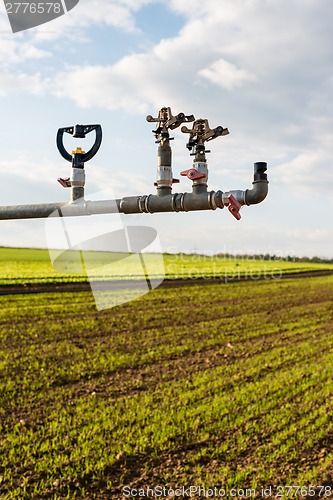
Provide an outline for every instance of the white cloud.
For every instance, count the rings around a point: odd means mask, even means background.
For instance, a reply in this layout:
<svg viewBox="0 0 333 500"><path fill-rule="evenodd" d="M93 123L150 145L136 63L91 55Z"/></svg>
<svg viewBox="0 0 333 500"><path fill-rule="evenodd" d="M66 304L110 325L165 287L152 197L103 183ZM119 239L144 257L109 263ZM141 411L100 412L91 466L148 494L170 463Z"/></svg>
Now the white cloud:
<svg viewBox="0 0 333 500"><path fill-rule="evenodd" d="M2 176L7 175L12 175L14 174L17 179L27 180L40 183L41 177L40 167L37 163L24 156L21 156L12 160L0 160L0 172ZM43 165L43 169L49 173L45 178L43 176L43 183L49 184L54 184L54 178L58 177L59 171L59 166L55 163L50 162Z"/></svg>
<svg viewBox="0 0 333 500"><path fill-rule="evenodd" d="M51 53L37 47L30 43L24 42L22 43L12 38L4 37L0 45L0 62L3 66L7 67L14 64L18 64L33 59L41 59L47 57L51 57Z"/></svg>
<svg viewBox="0 0 333 500"><path fill-rule="evenodd" d="M273 0L217 0L197 1L188 8L187 2L173 0L168 7L188 18L178 36L162 40L155 46L144 52L138 52L123 58L113 65L105 66L88 65L78 68L65 68L69 81L62 85L62 73L53 79L59 81L58 93L77 100L80 106L101 105L100 92L89 88L95 83L94 72L98 75L99 86L103 89L109 87L111 92L104 92L106 104L109 108L120 107L131 110L137 104L141 113L142 101L147 105L160 103L162 96L180 96L173 99L180 102L201 93L203 99L207 90L204 81L222 85L229 89L243 85L248 82L256 82L251 86L253 99L258 98L257 89L262 103L269 107L282 105L278 101L297 102L303 89L308 92L308 83L321 79L324 69L320 62L325 61L327 72L327 59L333 52L329 37L329 16L324 7L333 10L326 0L308 1L300 5L299 0L281 0L278 4ZM44 36L57 36L64 31L73 32L73 25L84 28L104 24L130 31L135 29L135 12L148 3L157 3L152 0L131 1L81 0L78 6L66 15L52 21L52 33L46 33L42 25L33 32L32 42L36 43ZM76 96L72 88L77 84L77 72L87 77L87 83ZM298 91L298 99L293 99L292 90Z"/></svg>
<svg viewBox="0 0 333 500"><path fill-rule="evenodd" d="M218 59L206 68L199 70L198 74L213 83L221 86L229 90L233 90L231 89L241 87L247 82L256 81L256 76L250 72L244 69L238 68L233 64L223 59Z"/></svg>
<svg viewBox="0 0 333 500"><path fill-rule="evenodd" d="M281 164L275 169L273 174L275 182L292 187L294 193L302 195L310 195L314 198L322 193L327 195L329 200L333 200L331 195L333 188L333 153L328 149L318 149L298 154L295 158L288 162Z"/></svg>
<svg viewBox="0 0 333 500"><path fill-rule="evenodd" d="M39 72L32 75L28 75L20 72L15 74L5 69L0 69L0 96L5 96L11 93L26 93L34 95L43 95L45 90L45 85L46 81L42 79L41 75Z"/></svg>
<svg viewBox="0 0 333 500"><path fill-rule="evenodd" d="M21 61L28 59L39 59L47 57L51 57L51 52L43 50L31 44L25 43L19 45L19 47L18 54L21 59Z"/></svg>
<svg viewBox="0 0 333 500"><path fill-rule="evenodd" d="M26 73L20 72L15 74L5 69L0 69L0 96L5 96L10 93L29 93L33 95L43 95L45 91L45 87L46 81L42 79L40 73L36 73L33 75L27 75Z"/></svg>
<svg viewBox="0 0 333 500"><path fill-rule="evenodd" d="M66 14L54 20L49 26L51 30L46 30L44 25L34 29L33 34L34 40L38 42L50 40L65 36L71 38L74 36L77 42L78 28L90 28L94 26L108 26L120 29L130 33L137 31L134 13L144 6L154 2L153 0L80 0L79 4L72 10ZM76 29L73 35L73 25Z"/></svg>
<svg viewBox="0 0 333 500"><path fill-rule="evenodd" d="M111 109L122 108L135 113L141 113L147 111L147 106L140 94L137 87L137 81L133 78L128 78L127 74L131 69L135 69L136 57L131 65L131 56L127 56L129 57L112 67L96 66L77 67L57 75L57 79L50 83L49 90L59 97L68 98L72 99L80 106L84 107L99 106L103 108Z"/></svg>
<svg viewBox="0 0 333 500"><path fill-rule="evenodd" d="M221 84L229 89L257 80L257 85L251 86L253 99L260 99L263 104L274 109L286 103L296 104L303 94L313 91L313 80L320 80L327 66L327 57L332 54L332 44L327 43L327 13L322 13L323 0L316 3L307 2L302 8L297 0L280 2L257 0L230 1L209 0L197 3L202 7L188 9L190 17L177 37L162 40L153 48L124 57L114 65L96 67L92 65L72 70L73 77L72 84L76 84L76 73L81 70L91 84L97 79L92 76L95 69L101 88L110 88L110 92L105 92L106 106L133 109L133 101L140 105L143 101L147 104L156 104L164 96L179 94L175 100L182 100L200 94L205 98L206 87L201 82L203 76L208 82ZM99 91L92 91L87 84L77 98L80 104L101 105ZM185 4L175 0L171 5L176 10L185 14ZM111 95L120 93L123 97L120 103L118 98L113 99ZM64 85L59 84L59 91L65 94ZM75 98L66 82L70 97ZM69 85L72 77L69 73ZM310 62L314 65L309 70Z"/></svg>
<svg viewBox="0 0 333 500"><path fill-rule="evenodd" d="M1 55L7 53L7 62L14 64L22 61L23 51L27 57L44 57L48 52L36 47L36 44L51 42L59 38L68 38L73 40L77 43L90 41L84 33L85 29L97 26L107 26L131 33L139 32L135 19L135 13L144 6L152 3L156 0L80 0L79 4L73 9L67 13L55 19L46 25L44 24L20 33L12 34L6 13L0 13L0 32L3 33L2 40L0 47L0 63L2 59ZM23 39L28 41L21 43Z"/></svg>

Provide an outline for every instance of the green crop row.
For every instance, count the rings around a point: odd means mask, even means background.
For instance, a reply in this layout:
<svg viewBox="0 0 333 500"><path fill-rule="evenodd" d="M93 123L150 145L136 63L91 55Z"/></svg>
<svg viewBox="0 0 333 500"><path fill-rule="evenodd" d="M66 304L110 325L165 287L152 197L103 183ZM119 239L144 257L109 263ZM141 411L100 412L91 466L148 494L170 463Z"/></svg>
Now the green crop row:
<svg viewBox="0 0 333 500"><path fill-rule="evenodd" d="M0 458L0 491L2 499L80 498L87 499L122 498L122 488L129 484L135 488L158 485L177 487L193 485L244 488L256 488L292 484L303 486L329 484L333 457L332 437L333 349L333 277L184 286L157 289L143 297L113 309L97 312L90 292L4 296L0 297Z"/></svg>

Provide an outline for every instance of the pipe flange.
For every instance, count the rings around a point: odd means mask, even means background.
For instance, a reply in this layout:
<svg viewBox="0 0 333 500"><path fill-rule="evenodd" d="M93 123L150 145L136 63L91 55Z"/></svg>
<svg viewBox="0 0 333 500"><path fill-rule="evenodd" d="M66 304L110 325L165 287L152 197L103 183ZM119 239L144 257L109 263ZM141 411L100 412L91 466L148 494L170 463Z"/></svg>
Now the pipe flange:
<svg viewBox="0 0 333 500"><path fill-rule="evenodd" d="M138 201L138 207L141 212L141 213L145 213L145 200L147 197L148 196L144 195L140 197Z"/></svg>
<svg viewBox="0 0 333 500"><path fill-rule="evenodd" d="M151 196L152 195L149 195L145 197L144 205L145 211L145 213L153 213L153 212L149 210L149 200Z"/></svg>
<svg viewBox="0 0 333 500"><path fill-rule="evenodd" d="M208 193L208 201L212 210L216 210L217 209L217 205L215 201L215 197L216 193L214 191L210 191L212 192Z"/></svg>
<svg viewBox="0 0 333 500"><path fill-rule="evenodd" d="M224 208L223 197L223 192L220 190L219 189L216 193L215 191L214 202L218 208L222 209Z"/></svg>
<svg viewBox="0 0 333 500"><path fill-rule="evenodd" d="M181 211L183 211L187 212L189 210L186 210L185 205L185 194L187 193L182 193L180 199L180 207Z"/></svg>
<svg viewBox="0 0 333 500"><path fill-rule="evenodd" d="M178 193L174 193L172 196L171 205L172 203L172 211L177 212L178 214L179 210L177 207L177 203L176 202L178 197Z"/></svg>

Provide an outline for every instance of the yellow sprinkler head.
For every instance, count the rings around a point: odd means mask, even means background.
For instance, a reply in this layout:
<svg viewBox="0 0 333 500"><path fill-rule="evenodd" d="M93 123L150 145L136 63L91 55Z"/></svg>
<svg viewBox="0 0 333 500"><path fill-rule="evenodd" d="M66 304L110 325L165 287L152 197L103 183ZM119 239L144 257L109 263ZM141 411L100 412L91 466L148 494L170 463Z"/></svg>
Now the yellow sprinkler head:
<svg viewBox="0 0 333 500"><path fill-rule="evenodd" d="M85 150L84 152L81 147L77 147L76 150L72 150L72 155L77 154L85 154Z"/></svg>

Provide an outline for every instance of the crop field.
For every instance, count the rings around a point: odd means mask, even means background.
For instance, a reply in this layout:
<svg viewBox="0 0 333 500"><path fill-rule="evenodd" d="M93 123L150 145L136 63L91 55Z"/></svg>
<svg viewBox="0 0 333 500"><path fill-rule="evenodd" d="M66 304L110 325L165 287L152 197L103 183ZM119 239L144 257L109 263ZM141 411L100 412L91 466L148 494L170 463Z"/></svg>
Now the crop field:
<svg viewBox="0 0 333 500"><path fill-rule="evenodd" d="M181 488L190 486L236 488L238 493L248 488L254 497L264 487L283 497L286 484L304 487L298 497L333 497L333 276L322 276L227 283L189 284L185 282L175 286L162 286L137 300L97 313L92 295L89 291L6 295L0 297L0 499L124 499L123 493L149 487Z"/></svg>
<svg viewBox="0 0 333 500"><path fill-rule="evenodd" d="M164 270L160 265L160 255L146 254L145 258L149 266L149 273L151 277L160 277L164 274L166 279L217 278L231 279L241 277L252 279L263 278L273 276L278 279L282 274L329 270L333 271L333 263L298 262L282 260L243 258L232 257L177 254L164 254ZM47 283L88 282L87 276L81 262L82 257L78 251L67 251L62 260L59 256L60 264L54 269L51 264L48 249L0 248L0 285L18 285ZM96 269L95 275L89 275L90 280L111 279L136 279L139 268L130 260L123 257L128 255L105 252L84 252L84 259L90 266ZM56 255L61 252L52 251Z"/></svg>

